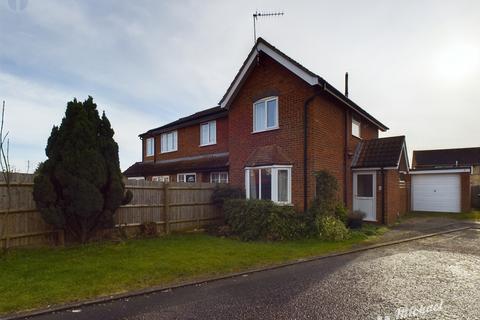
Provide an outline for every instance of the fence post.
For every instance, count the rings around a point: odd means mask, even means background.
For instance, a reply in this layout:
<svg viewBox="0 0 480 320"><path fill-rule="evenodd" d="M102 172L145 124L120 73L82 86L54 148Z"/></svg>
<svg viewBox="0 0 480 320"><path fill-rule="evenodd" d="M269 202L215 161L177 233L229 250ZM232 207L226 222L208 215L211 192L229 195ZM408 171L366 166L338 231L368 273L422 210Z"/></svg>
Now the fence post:
<svg viewBox="0 0 480 320"><path fill-rule="evenodd" d="M65 245L65 233L63 229L59 229L57 232L57 245L64 247Z"/></svg>
<svg viewBox="0 0 480 320"><path fill-rule="evenodd" d="M168 182L164 182L164 205L165 225L165 232L166 234L170 234L170 222L169 197L168 199L169 195L168 188L169 190L169 184Z"/></svg>

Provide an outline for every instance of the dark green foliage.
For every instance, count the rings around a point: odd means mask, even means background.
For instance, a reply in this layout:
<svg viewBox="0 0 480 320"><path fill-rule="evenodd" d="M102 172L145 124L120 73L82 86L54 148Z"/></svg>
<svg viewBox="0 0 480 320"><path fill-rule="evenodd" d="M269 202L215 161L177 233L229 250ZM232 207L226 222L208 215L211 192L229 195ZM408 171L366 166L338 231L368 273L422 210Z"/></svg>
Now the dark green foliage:
<svg viewBox="0 0 480 320"><path fill-rule="evenodd" d="M68 102L66 111L60 127L54 126L46 148L47 160L39 166L34 182L33 196L37 206L45 221L57 228L63 229L72 237L83 243L99 228L113 226L113 216L117 208L122 204L128 203L131 199L131 192L125 193L124 185L119 165L118 146L113 138L114 132L105 114L100 117L92 97L82 102L75 100Z"/></svg>
<svg viewBox="0 0 480 320"><path fill-rule="evenodd" d="M296 239L305 235L305 221L302 215L298 213L290 206L279 206L270 201L262 200L254 200L235 199L225 201L224 207L224 211L227 224L232 228L232 232L240 237L243 241L258 240L281 240Z"/></svg>
<svg viewBox="0 0 480 320"><path fill-rule="evenodd" d="M316 190L315 199L311 207L306 214L310 228L310 232L315 233L325 240L335 240L336 237L341 240L345 238L344 231L346 230L345 225L348 220L348 210L342 202L338 198L338 183L336 178L329 171L323 170L315 173L316 183ZM333 234L338 231L338 235Z"/></svg>
<svg viewBox="0 0 480 320"><path fill-rule="evenodd" d="M316 223L318 231L318 235L320 239L324 240L333 241L339 241L348 239L349 235L349 232L344 223L337 218L330 216L317 216Z"/></svg>
<svg viewBox="0 0 480 320"><path fill-rule="evenodd" d="M213 193L212 194L212 201L215 206L219 208L222 208L225 201L225 200L232 199L240 199L245 198L245 194L243 190L243 189L232 187L230 185L226 184L217 184L214 189Z"/></svg>

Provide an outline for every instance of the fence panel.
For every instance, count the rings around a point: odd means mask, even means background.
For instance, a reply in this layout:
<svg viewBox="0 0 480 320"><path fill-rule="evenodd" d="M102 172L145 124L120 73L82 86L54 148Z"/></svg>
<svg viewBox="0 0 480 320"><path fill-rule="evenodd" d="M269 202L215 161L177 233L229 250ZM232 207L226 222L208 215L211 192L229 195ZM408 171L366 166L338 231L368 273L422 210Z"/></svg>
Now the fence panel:
<svg viewBox="0 0 480 320"><path fill-rule="evenodd" d="M131 234L137 232L142 223L153 222L157 224L157 229L160 233L174 231L182 231L202 227L222 219L222 213L211 203L211 196L215 185L207 183L170 183L130 180L125 180L126 188L134 194L131 203L120 207L117 211L115 217L115 226L129 229ZM14 173L11 178L11 205L8 215L7 190L6 183L1 176L0 181L0 226L6 230L1 236L0 245L12 247L31 245L53 244L58 236L56 231L44 222L36 208L32 195L34 175Z"/></svg>

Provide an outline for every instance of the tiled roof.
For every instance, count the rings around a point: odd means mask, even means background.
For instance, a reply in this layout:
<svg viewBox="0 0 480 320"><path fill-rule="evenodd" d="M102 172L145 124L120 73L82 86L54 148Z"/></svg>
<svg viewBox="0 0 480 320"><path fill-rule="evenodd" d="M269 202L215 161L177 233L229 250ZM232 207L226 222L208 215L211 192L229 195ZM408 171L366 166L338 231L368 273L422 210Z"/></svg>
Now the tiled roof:
<svg viewBox="0 0 480 320"><path fill-rule="evenodd" d="M251 153L247 160L245 164L246 167L262 166L267 165L289 165L293 163L287 155L279 146L275 145L269 145L267 146L260 147Z"/></svg>
<svg viewBox="0 0 480 320"><path fill-rule="evenodd" d="M206 171L218 169L224 169L229 166L228 159L228 153L218 153L216 154L211 154L199 156L181 158L170 160L165 160L154 162L138 162L129 167L123 174L128 177L152 176L175 173Z"/></svg>
<svg viewBox="0 0 480 320"><path fill-rule="evenodd" d="M442 149L432 150L413 151L413 166L417 168L436 167L470 166L475 165L480 165L480 148L477 147L473 148Z"/></svg>
<svg viewBox="0 0 480 320"><path fill-rule="evenodd" d="M376 168L397 167L405 141L405 136L398 136L396 137L381 138L361 141L357 148L354 159L352 164L352 168Z"/></svg>
<svg viewBox="0 0 480 320"><path fill-rule="evenodd" d="M185 117L183 117L177 120L167 124L150 130L140 135L140 137L155 135L164 132L177 129L201 122L206 121L217 119L228 115L228 111L218 106L212 108L206 109Z"/></svg>

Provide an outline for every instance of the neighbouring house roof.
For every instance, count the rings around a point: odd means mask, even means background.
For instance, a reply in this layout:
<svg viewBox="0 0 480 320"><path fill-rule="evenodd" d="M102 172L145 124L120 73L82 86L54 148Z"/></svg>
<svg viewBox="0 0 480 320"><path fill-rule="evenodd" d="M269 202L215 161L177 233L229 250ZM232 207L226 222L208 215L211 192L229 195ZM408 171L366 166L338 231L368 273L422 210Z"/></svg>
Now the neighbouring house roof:
<svg viewBox="0 0 480 320"><path fill-rule="evenodd" d="M269 56L295 74L311 86L320 86L329 94L349 108L357 112L381 130L385 132L388 128L330 84L322 78L288 56L266 41L262 38L258 38L257 42L252 49L224 95L219 103L220 107L227 108L238 92L241 86L255 65L256 57L261 52Z"/></svg>
<svg viewBox="0 0 480 320"><path fill-rule="evenodd" d="M264 146L258 148L252 152L245 163L245 167L250 167L272 165L289 165L294 164L285 152L284 152L282 148L276 145L268 145Z"/></svg>
<svg viewBox="0 0 480 320"><path fill-rule="evenodd" d="M156 135L173 130L189 126L195 124L220 118L228 116L228 111L218 106L212 108L206 109L185 117L183 117L177 120L167 124L150 130L146 132L139 135L141 138Z"/></svg>
<svg viewBox="0 0 480 320"><path fill-rule="evenodd" d="M440 149L432 150L417 150L413 151L413 168L441 168L463 166L467 166L480 165L480 147L475 147L473 148Z"/></svg>
<svg viewBox="0 0 480 320"><path fill-rule="evenodd" d="M363 140L358 144L352 164L352 168L387 168L398 167L403 151L404 153L406 163L407 162L406 166L408 169L408 159L405 142L405 136L395 136L397 137L377 138L379 139Z"/></svg>
<svg viewBox="0 0 480 320"><path fill-rule="evenodd" d="M223 169L229 166L228 156L229 156L228 152L222 153L210 154L198 156L186 157L169 160L165 160L154 162L138 162L129 167L123 174L128 177L142 177L166 174L188 172L211 171L209 170Z"/></svg>

